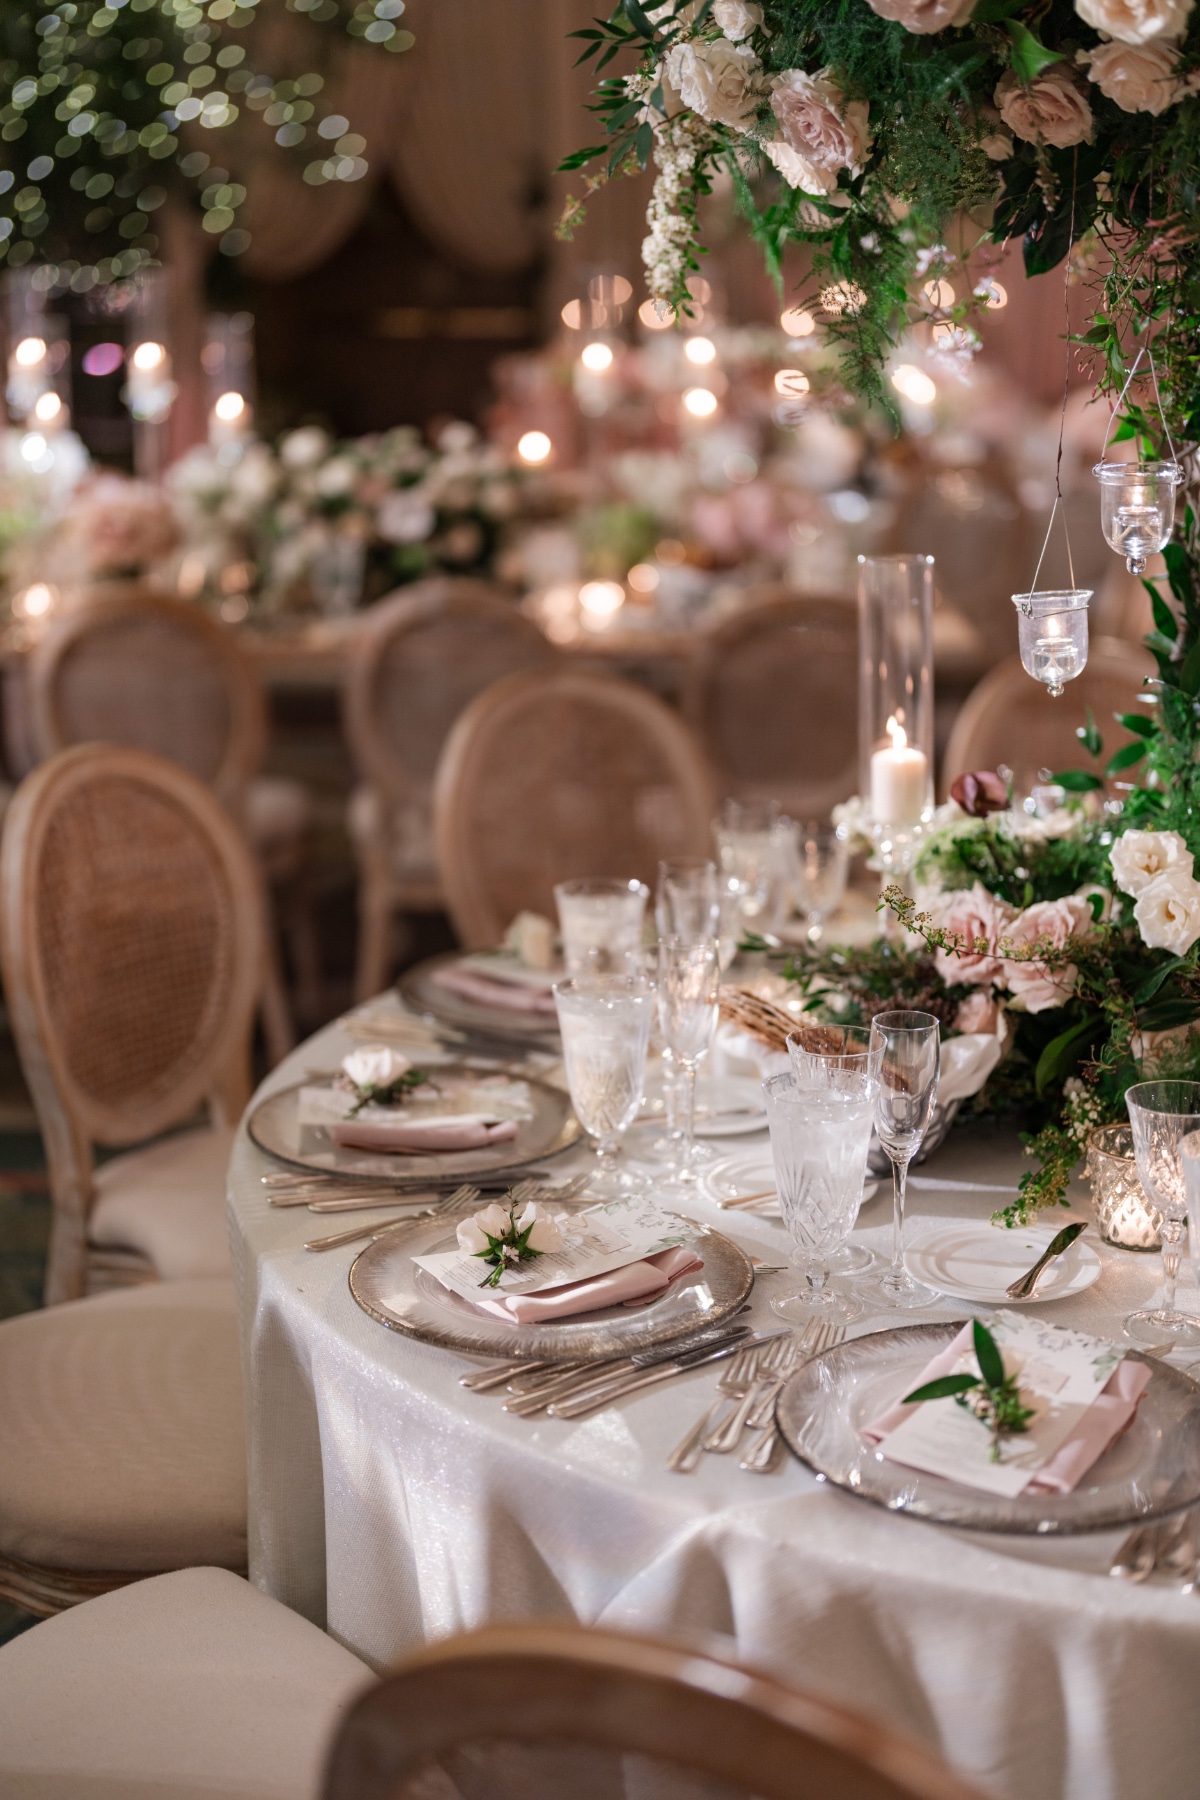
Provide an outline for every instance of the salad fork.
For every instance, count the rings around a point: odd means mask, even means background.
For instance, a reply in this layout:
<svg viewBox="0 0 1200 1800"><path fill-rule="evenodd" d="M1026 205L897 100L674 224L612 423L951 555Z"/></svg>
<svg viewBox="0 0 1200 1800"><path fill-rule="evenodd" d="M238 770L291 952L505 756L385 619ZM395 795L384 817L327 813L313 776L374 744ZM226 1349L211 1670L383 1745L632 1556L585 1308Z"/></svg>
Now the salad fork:
<svg viewBox="0 0 1200 1800"><path fill-rule="evenodd" d="M790 1359L776 1381L767 1389L748 1419L748 1425L761 1427L760 1434L740 1462L739 1467L747 1472L768 1473L774 1466L780 1442L775 1406L785 1382L801 1365L844 1341L847 1334L845 1325L837 1322L827 1320L816 1322L816 1333L810 1344L807 1330L803 1341L794 1345Z"/></svg>

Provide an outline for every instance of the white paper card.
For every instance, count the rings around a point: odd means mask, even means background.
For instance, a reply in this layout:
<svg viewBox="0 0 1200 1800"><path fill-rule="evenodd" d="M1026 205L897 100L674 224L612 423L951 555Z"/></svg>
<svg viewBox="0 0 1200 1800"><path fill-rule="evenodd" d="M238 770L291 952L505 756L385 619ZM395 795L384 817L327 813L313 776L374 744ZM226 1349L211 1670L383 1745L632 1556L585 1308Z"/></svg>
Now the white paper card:
<svg viewBox="0 0 1200 1800"><path fill-rule="evenodd" d="M586 1279L623 1267L685 1241L689 1233L688 1227L642 1198L634 1198L601 1204L559 1219L564 1241L561 1251L546 1253L501 1275L496 1291L509 1294L531 1294ZM493 1268L479 1257L457 1249L414 1258L414 1263L463 1298L475 1303Z"/></svg>
<svg viewBox="0 0 1200 1800"><path fill-rule="evenodd" d="M1026 1433L1002 1437L999 1462L990 1461L991 1431L952 1397L922 1403L879 1444L883 1454L893 1462L1006 1497L1018 1496L1070 1435L1108 1381L1125 1352L1108 1341L1011 1311L1003 1311L989 1324L1008 1373L1017 1372L1022 1404L1036 1409ZM979 1373L973 1351L967 1350L953 1372Z"/></svg>
<svg viewBox="0 0 1200 1800"><path fill-rule="evenodd" d="M464 1124L474 1122L490 1124L507 1119L525 1120L533 1116L528 1084L503 1077L485 1077L470 1082L441 1080L436 1091L432 1084L412 1091L401 1106L385 1107L369 1103L352 1116L363 1123L412 1124L450 1118ZM298 1102L298 1121L301 1126L324 1126L349 1120L356 1102L350 1089L332 1085L302 1087Z"/></svg>

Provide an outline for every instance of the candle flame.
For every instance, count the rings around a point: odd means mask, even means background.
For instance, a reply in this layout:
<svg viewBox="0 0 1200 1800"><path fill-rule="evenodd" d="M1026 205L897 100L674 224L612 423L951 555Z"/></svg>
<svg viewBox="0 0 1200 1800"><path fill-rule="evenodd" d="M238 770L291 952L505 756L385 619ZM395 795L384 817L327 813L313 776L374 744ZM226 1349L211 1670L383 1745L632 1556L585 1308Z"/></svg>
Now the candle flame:
<svg viewBox="0 0 1200 1800"><path fill-rule="evenodd" d="M895 716L891 715L887 720L886 729L890 737L893 750L900 750L907 747L907 736L903 726L899 722Z"/></svg>

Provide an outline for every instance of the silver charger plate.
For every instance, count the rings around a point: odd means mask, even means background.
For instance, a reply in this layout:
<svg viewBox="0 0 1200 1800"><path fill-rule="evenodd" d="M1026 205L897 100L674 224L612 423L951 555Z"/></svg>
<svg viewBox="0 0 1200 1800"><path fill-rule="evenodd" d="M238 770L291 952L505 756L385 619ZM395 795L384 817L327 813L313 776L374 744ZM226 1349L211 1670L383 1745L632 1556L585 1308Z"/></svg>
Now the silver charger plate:
<svg viewBox="0 0 1200 1800"><path fill-rule="evenodd" d="M398 979L397 988L404 1001L416 1012L430 1014L444 1023L501 1040L507 1039L525 1043L558 1043L557 1018L523 1014L500 1007L481 1005L441 987L432 977L440 967L462 960L460 952L448 952L426 959L410 967Z"/></svg>
<svg viewBox="0 0 1200 1800"><path fill-rule="evenodd" d="M891 1463L860 1431L910 1390L926 1366L960 1332L962 1321L895 1328L852 1339L812 1360L788 1380L779 1396L776 1413L781 1434L798 1458L822 1477L878 1505L942 1524L979 1531L1025 1535L1062 1536L1140 1524L1178 1511L1200 1502L1200 1384L1175 1368L1132 1350L1128 1353L1151 1368L1153 1374L1130 1424L1069 1494L1028 1493L1007 1499Z"/></svg>
<svg viewBox="0 0 1200 1800"><path fill-rule="evenodd" d="M350 1293L362 1309L384 1326L417 1340L471 1356L599 1361L672 1342L732 1315L748 1297L754 1281L752 1265L741 1250L721 1234L703 1229L692 1240L705 1266L645 1306L616 1307L544 1325L511 1325L478 1311L415 1265L412 1258L454 1248L455 1237L444 1221L431 1220L396 1239L379 1238L362 1250L349 1269Z"/></svg>
<svg viewBox="0 0 1200 1800"><path fill-rule="evenodd" d="M321 1086L333 1078L315 1077L266 1097L249 1117L246 1125L253 1142L261 1149L284 1162L310 1170L417 1189L456 1176L518 1177L522 1170L568 1149L584 1135L565 1092L523 1072L518 1078L528 1085L533 1117L519 1122L516 1138L478 1150L417 1155L377 1152L336 1146L327 1127L300 1125L298 1101L301 1087ZM438 1077L463 1075L481 1079L488 1071L470 1070L461 1065L437 1066Z"/></svg>

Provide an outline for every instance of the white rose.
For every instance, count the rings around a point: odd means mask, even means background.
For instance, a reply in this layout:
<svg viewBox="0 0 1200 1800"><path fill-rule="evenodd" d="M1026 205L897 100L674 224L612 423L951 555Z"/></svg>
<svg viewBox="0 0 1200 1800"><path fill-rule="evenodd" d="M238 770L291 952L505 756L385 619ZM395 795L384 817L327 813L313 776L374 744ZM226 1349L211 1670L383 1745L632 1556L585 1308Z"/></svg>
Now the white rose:
<svg viewBox="0 0 1200 1800"><path fill-rule="evenodd" d="M819 168L784 140L778 139L763 143L762 149L782 177L791 187L812 195L827 195L837 189L837 176L835 172Z"/></svg>
<svg viewBox="0 0 1200 1800"><path fill-rule="evenodd" d="M348 457L335 457L326 463L320 470L316 478L317 492L324 498L338 498L350 493L355 483L356 471L353 463Z"/></svg>
<svg viewBox="0 0 1200 1800"><path fill-rule="evenodd" d="M1190 879L1193 871L1193 857L1179 833L1129 830L1116 840L1109 855L1116 884L1126 893L1135 896L1140 895L1151 883L1164 874L1181 872Z"/></svg>
<svg viewBox="0 0 1200 1800"><path fill-rule="evenodd" d="M710 13L714 22L731 42L739 42L748 37L763 25L763 8L753 0L715 0Z"/></svg>
<svg viewBox="0 0 1200 1800"><path fill-rule="evenodd" d="M365 1046L345 1056L342 1063L342 1071L356 1087L386 1087L398 1080L412 1068L411 1061L391 1048L383 1046Z"/></svg>
<svg viewBox="0 0 1200 1800"><path fill-rule="evenodd" d="M541 915L523 910L514 918L505 935L505 947L511 950L525 967L534 970L549 970L554 964L554 928L550 920Z"/></svg>
<svg viewBox="0 0 1200 1800"><path fill-rule="evenodd" d="M1094 122L1088 99L1077 86L1070 72L1060 63L1046 69L1028 84L1022 83L1011 69L1002 77L995 90L994 99L1003 121L1016 136L1026 141L1062 148L1070 147L1091 138Z"/></svg>
<svg viewBox="0 0 1200 1800"><path fill-rule="evenodd" d="M562 1235L558 1221L551 1215L540 1209L536 1203L530 1202L517 1219L517 1227L520 1232L531 1226L527 1247L541 1253L557 1252L562 1246Z"/></svg>
<svg viewBox="0 0 1200 1800"><path fill-rule="evenodd" d="M498 1203L494 1202L457 1225L456 1236L458 1247L471 1255L487 1249L489 1237L502 1238L509 1229L510 1217L508 1210Z"/></svg>
<svg viewBox="0 0 1200 1800"><path fill-rule="evenodd" d="M429 537L436 524L436 512L425 497L417 491L401 489L387 494L379 504L376 519L377 532L384 541L397 544L418 543Z"/></svg>
<svg viewBox="0 0 1200 1800"><path fill-rule="evenodd" d="M743 130L751 123L759 100L758 81L762 71L759 60L748 46L732 44L723 38L708 42L675 44L668 53L665 66L667 80L680 94L685 105L702 117Z"/></svg>
<svg viewBox="0 0 1200 1800"><path fill-rule="evenodd" d="M319 427L311 426L300 428L289 433L282 441L279 448L280 460L290 469L297 470L310 468L322 461L332 447L332 443L327 433Z"/></svg>
<svg viewBox="0 0 1200 1800"><path fill-rule="evenodd" d="M1075 0L1075 12L1087 23L1107 36L1129 44L1142 44L1153 40L1178 38L1184 36L1194 0Z"/></svg>
<svg viewBox="0 0 1200 1800"><path fill-rule="evenodd" d="M1157 116L1181 99L1185 90L1175 73L1179 57L1178 49L1170 43L1153 43L1142 46L1108 42L1088 51L1078 51L1075 61L1088 69L1090 78L1110 100L1126 112L1148 112Z"/></svg>
<svg viewBox="0 0 1200 1800"><path fill-rule="evenodd" d="M1142 889L1134 908L1134 916L1143 942L1150 948L1166 950L1177 955L1184 955L1200 937L1200 885L1182 863L1158 876Z"/></svg>

